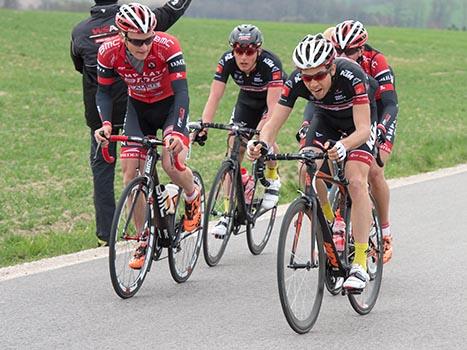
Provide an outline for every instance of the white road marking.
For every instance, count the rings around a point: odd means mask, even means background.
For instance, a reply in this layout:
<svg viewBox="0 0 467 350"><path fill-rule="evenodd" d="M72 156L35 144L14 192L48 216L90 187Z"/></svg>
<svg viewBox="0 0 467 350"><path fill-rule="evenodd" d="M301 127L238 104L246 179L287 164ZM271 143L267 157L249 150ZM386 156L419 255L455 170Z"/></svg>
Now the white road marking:
<svg viewBox="0 0 467 350"><path fill-rule="evenodd" d="M27 276L68 266L108 257L108 248L97 248L83 251L76 253L54 257L8 267L0 268L0 282L20 277ZM467 164L462 164L457 166L403 178L388 180L389 187L393 189L414 184L441 178L467 172ZM280 216L284 214L287 208L288 204L279 205L276 216Z"/></svg>

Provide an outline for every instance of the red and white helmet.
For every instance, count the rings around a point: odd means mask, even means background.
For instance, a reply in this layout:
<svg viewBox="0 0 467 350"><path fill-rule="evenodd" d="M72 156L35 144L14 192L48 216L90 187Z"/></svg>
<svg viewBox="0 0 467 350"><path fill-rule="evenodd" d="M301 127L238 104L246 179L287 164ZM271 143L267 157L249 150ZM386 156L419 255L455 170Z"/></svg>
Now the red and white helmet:
<svg viewBox="0 0 467 350"><path fill-rule="evenodd" d="M349 49L360 47L366 43L368 39L368 34L362 23L358 21L351 20L347 20L336 25L334 32L331 38L333 45L338 49L344 50Z"/></svg>
<svg viewBox="0 0 467 350"><path fill-rule="evenodd" d="M137 3L131 3L129 4L125 4L121 6L115 18L115 22L118 28L125 33L129 32L146 34L152 32L156 26L157 21L154 13L147 6Z"/></svg>

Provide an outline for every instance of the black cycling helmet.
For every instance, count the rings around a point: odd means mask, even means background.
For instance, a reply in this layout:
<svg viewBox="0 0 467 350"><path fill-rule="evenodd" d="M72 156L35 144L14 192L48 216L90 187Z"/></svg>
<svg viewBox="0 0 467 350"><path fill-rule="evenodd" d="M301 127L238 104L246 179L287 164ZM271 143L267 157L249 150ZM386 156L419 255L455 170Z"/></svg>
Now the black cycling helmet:
<svg viewBox="0 0 467 350"><path fill-rule="evenodd" d="M261 46L263 41L263 37L261 32L256 26L249 24L243 24L235 27L232 31L229 38L229 42L230 46L238 45L243 46L255 45L257 47Z"/></svg>

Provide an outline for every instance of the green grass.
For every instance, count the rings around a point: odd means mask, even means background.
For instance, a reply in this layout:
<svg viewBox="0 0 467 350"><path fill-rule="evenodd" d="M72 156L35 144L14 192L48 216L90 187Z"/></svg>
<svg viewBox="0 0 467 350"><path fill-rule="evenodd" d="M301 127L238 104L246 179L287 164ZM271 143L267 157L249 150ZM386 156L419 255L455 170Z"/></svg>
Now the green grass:
<svg viewBox="0 0 467 350"><path fill-rule="evenodd" d="M81 77L73 68L69 55L69 43L72 26L88 15L83 13L23 12L0 10L0 19L3 24L0 37L0 137L2 144L0 155L0 266L76 251L95 246L92 195L92 183L89 165L89 134L83 115ZM400 109L396 143L391 161L386 169L388 177L404 176L467 162L467 124L465 100L467 96L467 59L459 43L466 41L466 33L460 32L369 27L371 44L385 53L396 72ZM227 48L227 38L232 27L239 22L183 18L170 31L180 39L187 61L192 120L199 118L207 98L212 77L219 57ZM320 31L327 27L322 25L263 22L256 22L265 35L265 47L280 55L288 73L292 71L291 53L295 45L306 33ZM210 183L224 155L225 133L212 131L205 149L194 148L190 164L202 173L206 183ZM282 151L295 151L294 134L301 122L305 101L300 101L278 138ZM284 183L282 201L290 200L295 194L296 164L281 164L281 172ZM227 123L238 92L237 88L230 82L216 120ZM119 175L117 186L119 192L121 180Z"/></svg>

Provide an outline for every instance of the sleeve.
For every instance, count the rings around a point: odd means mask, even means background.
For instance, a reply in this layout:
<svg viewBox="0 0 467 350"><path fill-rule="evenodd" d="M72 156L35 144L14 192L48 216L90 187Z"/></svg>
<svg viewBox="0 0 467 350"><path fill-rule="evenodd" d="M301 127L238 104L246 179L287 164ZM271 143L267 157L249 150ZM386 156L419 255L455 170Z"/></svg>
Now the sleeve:
<svg viewBox="0 0 467 350"><path fill-rule="evenodd" d="M269 66L271 67L269 79L268 88L271 87L282 87L284 83L283 77L282 66L281 62L279 61L275 61L271 59L266 58L265 60L269 60L270 62Z"/></svg>
<svg viewBox="0 0 467 350"><path fill-rule="evenodd" d="M299 91L300 83L303 84L298 69L291 74L289 79L283 84L281 96L278 102L281 105L288 107L293 108L294 105L299 95Z"/></svg>
<svg viewBox="0 0 467 350"><path fill-rule="evenodd" d="M353 94L353 101L352 101L354 105L369 104L370 100L369 99L368 90L370 87L368 77L361 68L353 72L354 76L351 81L351 90Z"/></svg>
<svg viewBox="0 0 467 350"><path fill-rule="evenodd" d="M393 89L388 91L384 91L381 95L381 99L382 113L380 113L381 117L380 123L382 123L386 128L390 125L396 120L398 112L398 101L396 92Z"/></svg>
<svg viewBox="0 0 467 350"><path fill-rule="evenodd" d="M394 78L393 73L387 62L387 61L384 55L380 53L375 55L371 63L371 75L378 81L379 85L379 92L382 93L385 91L394 91Z"/></svg>
<svg viewBox="0 0 467 350"><path fill-rule="evenodd" d="M84 64L83 58L78 54L77 49L72 36L72 39L70 45L70 55L76 71L81 72L79 73L83 74L83 70Z"/></svg>
<svg viewBox="0 0 467 350"><path fill-rule="evenodd" d="M189 109L189 103L188 86L186 78L186 66L180 46L177 40L173 37L174 44L168 51L169 56L167 59L168 70L172 89L174 93L174 103L173 114L169 116L172 127L165 131L165 135L169 132L174 132L184 134L186 129L186 125L188 121Z"/></svg>
<svg viewBox="0 0 467 350"><path fill-rule="evenodd" d="M103 122L107 121L112 123L112 111L113 107L112 98L112 86L116 81L117 76L113 68L113 63L112 52L108 50L110 44L104 43L99 49L97 60L97 75L98 87L96 95L96 103L100 118Z"/></svg>
<svg viewBox="0 0 467 350"><path fill-rule="evenodd" d="M164 6L157 8L153 10L156 16L157 22L155 30L158 31L166 31L183 15L190 4L192 0L169 0Z"/></svg>
<svg viewBox="0 0 467 350"><path fill-rule="evenodd" d="M227 83L231 70L231 66L234 61L234 58L232 52L228 51L229 52L224 53L222 57L219 59L214 77L214 80L220 81L226 83Z"/></svg>

